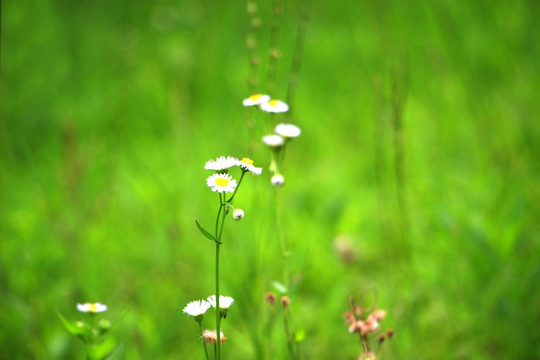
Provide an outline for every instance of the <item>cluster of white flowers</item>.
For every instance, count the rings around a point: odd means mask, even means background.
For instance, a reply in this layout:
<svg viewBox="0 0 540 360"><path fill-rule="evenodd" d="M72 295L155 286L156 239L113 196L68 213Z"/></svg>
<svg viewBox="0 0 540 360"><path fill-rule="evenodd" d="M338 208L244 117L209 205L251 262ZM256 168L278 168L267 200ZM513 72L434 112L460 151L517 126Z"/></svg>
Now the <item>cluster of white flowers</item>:
<svg viewBox="0 0 540 360"><path fill-rule="evenodd" d="M247 171L259 176L262 172L262 167L255 167L252 160L248 158L243 158L242 160L229 156L221 156L214 160L210 160L205 164L204 168L208 170L213 170L218 172L208 177L206 182L213 192L223 193L224 192L229 193L234 192L238 184L226 171L233 166L240 166L245 173Z"/></svg>
<svg viewBox="0 0 540 360"><path fill-rule="evenodd" d="M287 123L279 123L274 129L274 133L262 137L262 141L276 152L282 149L290 139L300 136L301 132L300 128L295 125ZM265 111L271 113L281 113L289 111L289 106L285 103L279 100L271 100L270 96L261 94L255 94L243 100L243 106L256 106ZM284 177L278 172L277 167L274 162L274 166L270 166L274 173L271 179L272 185L279 187L284 185L285 181Z"/></svg>
<svg viewBox="0 0 540 360"><path fill-rule="evenodd" d="M289 106L284 102L279 100L273 99L271 100L270 96L261 94L255 94L243 100L243 106L258 106L262 110L271 113L281 113L289 111Z"/></svg>
<svg viewBox="0 0 540 360"><path fill-rule="evenodd" d="M274 130L275 134L267 135L262 138L263 142L270 147L274 148L278 148L284 145L287 140L297 137L301 134L300 128L292 124L287 124L281 123L276 126Z"/></svg>
<svg viewBox="0 0 540 360"><path fill-rule="evenodd" d="M207 299L203 300L199 300L193 301L189 303L184 307L183 312L191 316L197 317L205 314L207 310L211 307L216 308L216 296L211 294ZM227 309L231 306L234 301L232 297L220 295L219 299L220 303L219 305L220 309Z"/></svg>

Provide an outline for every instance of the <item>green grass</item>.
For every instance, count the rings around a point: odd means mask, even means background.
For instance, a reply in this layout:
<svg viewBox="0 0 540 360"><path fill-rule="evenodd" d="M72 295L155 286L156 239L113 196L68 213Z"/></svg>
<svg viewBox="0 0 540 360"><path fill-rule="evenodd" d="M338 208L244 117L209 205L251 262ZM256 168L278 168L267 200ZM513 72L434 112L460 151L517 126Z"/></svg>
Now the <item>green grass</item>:
<svg viewBox="0 0 540 360"><path fill-rule="evenodd" d="M396 336L383 350L386 359L530 359L540 357L540 281L540 188L539 184L540 142L539 6L534 0L499 3L480 1L419 1L310 2L304 57L292 121L304 131L290 146L282 169L288 184L281 190L284 228L293 245L291 290L293 327L307 330L301 349L305 359L356 359L361 348L342 319L350 294L358 297L367 288L376 287L379 306L389 312L383 326L396 329ZM56 315L57 308L69 319L78 319L75 303L100 300L109 306L108 318L115 318L130 304L130 310L113 334L126 344L126 359L203 358L195 323L180 312L187 302L213 294L213 245L198 233L194 219L211 228L217 206L217 197L206 188L204 162L220 155L245 156L250 139L241 100L247 96L248 53L244 46L248 20L244 2L10 1L2 2L0 169L0 359L84 359L84 347L65 330ZM226 224L222 254L222 289L236 300L224 324L229 340L223 347L224 359L256 358L256 332L269 314L263 299L273 280L281 281L283 264L275 234L274 205L268 170L259 178L248 178L235 202L247 212L243 222ZM285 98L299 9L298 4L285 2L280 42L284 57L279 61L276 97ZM343 263L334 248L334 238L344 234L352 239L356 255L353 263ZM272 358L287 358L279 323L275 326ZM267 46L270 3L260 5L263 22L259 46ZM403 102L402 125L397 143L392 100ZM262 146L252 154L257 165L268 167L268 152ZM259 75L264 79L267 60L264 56ZM395 92L393 82L403 89L404 95Z"/></svg>

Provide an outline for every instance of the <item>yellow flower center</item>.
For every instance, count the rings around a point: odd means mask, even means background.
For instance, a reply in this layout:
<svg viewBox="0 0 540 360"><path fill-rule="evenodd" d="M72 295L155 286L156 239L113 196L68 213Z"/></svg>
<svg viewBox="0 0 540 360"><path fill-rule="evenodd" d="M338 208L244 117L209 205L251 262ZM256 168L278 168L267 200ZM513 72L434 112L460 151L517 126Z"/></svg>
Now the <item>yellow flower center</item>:
<svg viewBox="0 0 540 360"><path fill-rule="evenodd" d="M278 104L277 100L271 100L267 103L271 106L274 107L276 107Z"/></svg>
<svg viewBox="0 0 540 360"><path fill-rule="evenodd" d="M227 186L229 184L229 180L225 178L218 178L214 180L216 181L215 182L218 186L223 187Z"/></svg>
<svg viewBox="0 0 540 360"><path fill-rule="evenodd" d="M253 94L255 95L251 95L249 98L250 100L255 101L262 97L264 95L260 94Z"/></svg>
<svg viewBox="0 0 540 360"><path fill-rule="evenodd" d="M98 310L97 305L92 303L93 304L89 304L89 311L93 312L97 312Z"/></svg>
<svg viewBox="0 0 540 360"><path fill-rule="evenodd" d="M244 158L241 160L244 164L245 163L249 165L253 165L254 162L252 162L254 161L248 158Z"/></svg>

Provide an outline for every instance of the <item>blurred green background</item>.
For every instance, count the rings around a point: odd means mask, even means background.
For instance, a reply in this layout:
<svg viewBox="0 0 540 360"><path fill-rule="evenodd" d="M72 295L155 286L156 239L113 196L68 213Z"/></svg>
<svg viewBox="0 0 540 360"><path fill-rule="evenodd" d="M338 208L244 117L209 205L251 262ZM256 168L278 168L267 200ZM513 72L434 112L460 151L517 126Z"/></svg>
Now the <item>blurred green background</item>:
<svg viewBox="0 0 540 360"><path fill-rule="evenodd" d="M264 127L283 118L257 115L257 129L246 129L247 110L240 103L248 94L249 53L244 44L250 21L244 1L87 1L5 0L1 14L0 229L0 359L84 359L84 347L63 328L55 310L73 321L83 316L74 309L77 302L101 301L110 307L103 316L113 320L129 305L128 314L112 333L126 345L126 359L203 359L195 323L180 312L186 303L213 294L213 245L196 231L195 218L211 229L217 209L217 196L206 188L204 162L220 155L250 156L265 170L260 177L247 177L235 202L247 212L244 221L226 223L222 255L222 289L236 300L223 327L230 339L222 349L226 359L287 358L280 322L274 327L272 352L263 357L257 349L265 340L260 331L269 313L263 298L274 280L282 280L283 261L275 235L274 200L270 180L268 150L260 146L248 151L250 141L257 141ZM291 120L303 129L302 136L289 145L282 170L288 184L280 191L284 230L293 246L290 260L292 328L305 328L306 338L300 347L304 359L356 359L361 349L356 337L348 333L342 315L352 294L358 299L367 288L376 288L377 306L389 311L382 327L395 329L395 338L385 346L381 359L535 359L540 357L540 157L540 69L540 3L536 1L374 1L307 2L308 18L302 64ZM278 60L276 98L285 99L302 4L284 1L279 33L283 57ZM265 89L271 3L261 0L258 12L263 24L258 34L260 92ZM373 291L363 298L367 307L372 304Z"/></svg>

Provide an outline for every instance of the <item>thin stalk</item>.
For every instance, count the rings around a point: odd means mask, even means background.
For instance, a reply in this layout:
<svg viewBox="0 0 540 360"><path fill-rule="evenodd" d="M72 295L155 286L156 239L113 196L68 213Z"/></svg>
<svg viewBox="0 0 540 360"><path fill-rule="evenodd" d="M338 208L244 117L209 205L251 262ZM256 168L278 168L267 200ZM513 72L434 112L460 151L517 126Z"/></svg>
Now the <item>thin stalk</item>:
<svg viewBox="0 0 540 360"><path fill-rule="evenodd" d="M209 356L208 354L206 342L205 342L203 338L202 344L203 343L206 359L209 360ZM199 322L200 332L201 330L201 334L202 336L203 332L202 322Z"/></svg>
<svg viewBox="0 0 540 360"><path fill-rule="evenodd" d="M294 350L294 346L289 324L288 317L288 310L284 310L284 326L287 342L288 349L290 358L292 359L296 359L296 355Z"/></svg>
<svg viewBox="0 0 540 360"><path fill-rule="evenodd" d="M220 326L221 318L219 298L220 297L219 268L219 258L221 237L223 229L226 213L223 209L226 205L225 201L224 203L225 195L219 194L220 206L218 212L216 220L215 231L215 236L218 242L216 242L215 261L215 282L216 310L216 334L217 340L215 350L215 359L220 360L221 358L221 330Z"/></svg>
<svg viewBox="0 0 540 360"><path fill-rule="evenodd" d="M219 293L219 256L220 244L216 242L215 271L216 296L216 331L217 341L216 345L217 347L215 353L215 358L219 360L221 357L221 341L220 322L221 318L220 314Z"/></svg>
<svg viewBox="0 0 540 360"><path fill-rule="evenodd" d="M267 80L267 93L272 94L274 93L276 86L277 61L280 56L279 47L279 21L282 10L281 4L281 0L273 0L272 3L272 19L270 33L270 43L269 58Z"/></svg>

